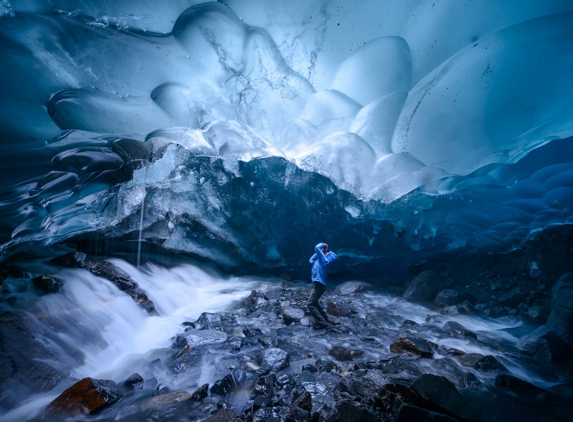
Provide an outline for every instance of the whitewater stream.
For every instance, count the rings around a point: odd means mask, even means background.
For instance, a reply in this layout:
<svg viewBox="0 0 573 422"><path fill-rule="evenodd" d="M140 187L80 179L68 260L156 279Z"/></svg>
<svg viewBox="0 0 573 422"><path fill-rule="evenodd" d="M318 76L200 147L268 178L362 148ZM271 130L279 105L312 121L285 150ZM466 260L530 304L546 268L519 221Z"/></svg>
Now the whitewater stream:
<svg viewBox="0 0 573 422"><path fill-rule="evenodd" d="M59 362L73 368L70 375L49 392L27 398L20 406L0 416L1 421L22 421L31 419L64 390L81 378L109 379L121 384L131 374L140 373L147 381L153 377L159 391L185 390L191 392L204 383L212 384L226 374L216 363L231 356L203 355L199 366L189 373L176 375L166 370L154 368L153 361L173 356L172 338L183 331L182 323L195 321L203 312L236 312L240 310L252 290L280 289L284 281L276 278L227 277L210 268L187 264L168 269L148 264L139 269L123 261L114 258L113 263L136 281L156 307L157 315L150 315L109 281L81 269L60 271L56 276L65 283L60 293L37 297L19 281L10 278L4 283L15 292L19 290L21 312L29 312L30 332L58 357ZM419 336L440 346L442 350L453 348L464 352L495 356L514 375L543 388L552 388L556 383L512 356L517 339L525 328L519 320L484 318L466 315L447 316L383 292L374 291L361 296L359 318L370 321L382 335L369 345L356 345L352 332L337 336L335 343L345 345L352 344L362 349L366 360L380 360L392 356L388 348L406 319L428 329L418 330ZM319 356L334 344L324 336L314 335L309 327L299 326L292 338L278 340L292 343ZM477 335L480 341L442 336L435 331L447 321L456 321ZM443 356L438 353L431 359L418 359L419 371L440 374L450 371L447 366L437 364ZM282 320L255 322L263 332L273 334ZM291 370L294 375L307 360L291 357ZM288 283L288 288L306 293L310 288L305 283ZM254 323L237 313L239 322L249 326ZM247 354L256 352L255 347L242 349ZM242 335L241 330L236 330L230 335ZM121 401L114 406L121 408Z"/></svg>

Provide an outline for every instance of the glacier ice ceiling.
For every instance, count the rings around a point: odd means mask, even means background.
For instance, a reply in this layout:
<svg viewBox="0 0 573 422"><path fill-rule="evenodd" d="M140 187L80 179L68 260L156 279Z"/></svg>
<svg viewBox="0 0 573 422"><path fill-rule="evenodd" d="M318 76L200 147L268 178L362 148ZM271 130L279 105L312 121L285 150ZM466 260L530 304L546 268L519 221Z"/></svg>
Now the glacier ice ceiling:
<svg viewBox="0 0 573 422"><path fill-rule="evenodd" d="M342 1L228 0L218 2L130 0L24 0L3 2L0 8L0 258L64 242L102 244L125 252L167 250L207 259L229 269L255 267L278 268L298 266L318 240L329 239L339 253L341 266L362 274L423 259L438 251L463 247L508 250L546 226L571 223L573 206L573 4L570 0L521 1L395 0Z"/></svg>

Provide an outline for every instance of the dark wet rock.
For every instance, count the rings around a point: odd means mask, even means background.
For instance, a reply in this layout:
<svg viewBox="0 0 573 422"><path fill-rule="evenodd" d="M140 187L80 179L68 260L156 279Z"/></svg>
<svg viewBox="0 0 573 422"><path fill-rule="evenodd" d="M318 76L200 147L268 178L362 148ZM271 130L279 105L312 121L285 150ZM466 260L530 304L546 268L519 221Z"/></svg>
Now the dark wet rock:
<svg viewBox="0 0 573 422"><path fill-rule="evenodd" d="M326 422L354 422L358 421L363 422L377 422L381 420L365 406L352 400L339 400L336 404L335 408L331 415L326 420Z"/></svg>
<svg viewBox="0 0 573 422"><path fill-rule="evenodd" d="M354 350L350 349L340 346L333 346L329 351L329 355L333 356L336 360L341 361L348 361L352 360L356 357L362 356L364 352L360 350Z"/></svg>
<svg viewBox="0 0 573 422"><path fill-rule="evenodd" d="M284 388L285 386L294 384L294 381L291 375L289 374L283 374L278 377L276 382L282 387Z"/></svg>
<svg viewBox="0 0 573 422"><path fill-rule="evenodd" d="M253 402L253 408L254 410L258 410L260 408L269 406L272 402L271 398L268 396L260 395L256 397L255 398Z"/></svg>
<svg viewBox="0 0 573 422"><path fill-rule="evenodd" d="M271 397L274 393L274 386L277 381L276 374L270 374L268 375L259 377L256 381L253 388L253 392L256 396L261 395L267 396Z"/></svg>
<svg viewBox="0 0 573 422"><path fill-rule="evenodd" d="M534 385L528 382L511 375L507 374L501 374L495 377L495 385L500 388L508 389L517 393L527 395L537 395L546 396L547 398L551 397L549 392Z"/></svg>
<svg viewBox="0 0 573 422"><path fill-rule="evenodd" d="M409 337L401 337L393 343L390 347L390 351L394 353L420 357L423 358L431 358L433 355L433 351L430 346L425 340L415 337L407 336Z"/></svg>
<svg viewBox="0 0 573 422"><path fill-rule="evenodd" d="M356 293L360 293L368 291L373 290L373 286L372 284L360 281L348 281L339 285L335 288L334 295L348 295Z"/></svg>
<svg viewBox="0 0 573 422"><path fill-rule="evenodd" d="M188 345L192 348L204 345L223 343L227 340L228 337L226 333L216 330L195 330L184 333L184 335L180 334L176 336L174 343L175 346L179 347L183 347Z"/></svg>
<svg viewBox="0 0 573 422"><path fill-rule="evenodd" d="M549 330L553 331L563 339L567 343L573 346L573 273L568 273L563 275L553 287L551 291L551 311L546 324Z"/></svg>
<svg viewBox="0 0 573 422"><path fill-rule="evenodd" d="M528 294L528 290L522 287L516 287L510 291L499 296L497 300L500 305L506 307L514 308L518 305L524 301Z"/></svg>
<svg viewBox="0 0 573 422"><path fill-rule="evenodd" d="M253 290L250 295L250 296L246 298L244 302L248 308L257 308L262 307L268 304L268 301L262 293L255 290Z"/></svg>
<svg viewBox="0 0 573 422"><path fill-rule="evenodd" d="M305 317L305 312L301 309L290 306L282 310L283 318L285 324L289 325L294 322L298 322L303 318Z"/></svg>
<svg viewBox="0 0 573 422"><path fill-rule="evenodd" d="M52 264L68 268L82 268L87 257L87 254L77 251L76 252L72 252L55 258L50 261Z"/></svg>
<svg viewBox="0 0 573 422"><path fill-rule="evenodd" d="M567 344L554 332L549 330L547 326L543 325L527 335L520 338L517 343L518 350L522 352L548 362L556 362L564 360L571 355L571 347Z"/></svg>
<svg viewBox="0 0 573 422"><path fill-rule="evenodd" d="M537 306L533 306L529 307L527 313L529 317L536 321L541 322L546 322L550 314L551 310L548 306L540 305L535 305Z"/></svg>
<svg viewBox="0 0 573 422"><path fill-rule="evenodd" d="M284 290L281 288L273 288L270 286L263 292L261 292L266 299L269 300L278 300L284 294Z"/></svg>
<svg viewBox="0 0 573 422"><path fill-rule="evenodd" d="M423 302L432 301L439 290L442 283L441 277L433 270L429 270L421 273L410 282L403 296L407 300L413 302Z"/></svg>
<svg viewBox="0 0 573 422"><path fill-rule="evenodd" d="M442 307L454 305L461 302L465 300L465 296L458 291L453 289L444 289L439 292L434 300L434 303L439 306L444 306Z"/></svg>
<svg viewBox="0 0 573 422"><path fill-rule="evenodd" d="M285 351L279 348L269 348L262 351L259 362L263 368L268 368L273 371L277 372L289 366L290 355Z"/></svg>
<svg viewBox="0 0 573 422"><path fill-rule="evenodd" d="M268 336L264 336L257 339L257 341L265 348L270 348L277 347L278 343L278 339L276 337Z"/></svg>
<svg viewBox="0 0 573 422"><path fill-rule="evenodd" d="M390 378L381 371L379 370L360 370L358 371L349 373L340 379L339 383L341 391L344 391L356 396L357 395L361 396L366 399L371 399L380 393L381 390L390 382Z"/></svg>
<svg viewBox="0 0 573 422"><path fill-rule="evenodd" d="M331 315L336 316L347 316L351 314L351 310L346 306L342 304L333 302L328 300L327 305L326 312Z"/></svg>
<svg viewBox="0 0 573 422"><path fill-rule="evenodd" d="M281 417L275 408L265 407L261 407L261 408L252 413L249 418L249 422L281 422L285 419Z"/></svg>
<svg viewBox="0 0 573 422"><path fill-rule="evenodd" d="M305 371L307 371L311 373L316 373L318 372L318 368L315 366L311 364L306 364L302 366L302 370Z"/></svg>
<svg viewBox="0 0 573 422"><path fill-rule="evenodd" d="M468 300L464 300L464 301L458 304L444 307L443 312L444 314L449 315L470 314L474 312L475 310L474 306Z"/></svg>
<svg viewBox="0 0 573 422"><path fill-rule="evenodd" d="M404 359L400 356L394 356L388 359L380 361L380 369L385 373L389 375L398 375L402 378L413 380L423 375L418 365L408 359Z"/></svg>
<svg viewBox="0 0 573 422"><path fill-rule="evenodd" d="M236 422L236 418L237 418L235 414L232 410L228 408L224 408L213 415L203 420L202 422Z"/></svg>
<svg viewBox="0 0 573 422"><path fill-rule="evenodd" d="M259 328L255 328L247 327L243 329L243 334L248 338L259 336L263 334L263 333Z"/></svg>
<svg viewBox="0 0 573 422"><path fill-rule="evenodd" d="M458 391L454 385L444 377L428 374L424 374L412 384L411 388L425 400L433 405L458 418L470 421L483 421L481 409L478 405L470 401Z"/></svg>
<svg viewBox="0 0 573 422"><path fill-rule="evenodd" d="M134 390L142 389L144 385L144 379L139 374L135 373L134 373L124 381L123 385L129 389Z"/></svg>
<svg viewBox="0 0 573 422"><path fill-rule="evenodd" d="M477 335L473 332L465 329L462 325L456 322L452 321L447 321L442 328L442 332L443 331L454 337L462 338L467 337L477 339Z"/></svg>
<svg viewBox="0 0 573 422"><path fill-rule="evenodd" d="M198 402L202 402L204 400L208 397L209 386L208 382L195 390L191 395L190 400Z"/></svg>
<svg viewBox="0 0 573 422"><path fill-rule="evenodd" d="M219 380L214 383L210 390L212 394L220 395L221 396L225 396L230 394L235 391L240 387L240 383L233 374L227 374L223 379Z"/></svg>
<svg viewBox="0 0 573 422"><path fill-rule="evenodd" d="M32 280L34 284L38 289L44 293L55 293L59 291L62 287L64 283L51 276L46 276L42 275L34 278Z"/></svg>
<svg viewBox="0 0 573 422"><path fill-rule="evenodd" d="M239 336L230 336L227 340L227 344L229 344L233 350L240 350L242 347L244 342L244 338Z"/></svg>
<svg viewBox="0 0 573 422"><path fill-rule="evenodd" d="M212 330L221 327L222 323L222 316L219 314L204 312L199 317L193 324L193 327L199 330Z"/></svg>
<svg viewBox="0 0 573 422"><path fill-rule="evenodd" d="M310 421L312 405L312 397L310 393L306 391L302 392L302 393L293 395L293 400L287 417L285 422L295 422Z"/></svg>
<svg viewBox="0 0 573 422"><path fill-rule="evenodd" d="M415 421L434 422L458 422L458 420L450 416L434 412L416 406L405 404L400 407L400 409L396 417L395 422L411 422Z"/></svg>
<svg viewBox="0 0 573 422"><path fill-rule="evenodd" d="M488 355L479 360L475 363L474 368L483 372L502 372L507 371L507 368L502 364L492 355Z"/></svg>
<svg viewBox="0 0 573 422"><path fill-rule="evenodd" d="M120 387L112 381L88 378L84 378L66 390L59 396L50 403L46 411L49 415L72 416L85 415L94 413L109 405L113 404L123 396Z"/></svg>
<svg viewBox="0 0 573 422"><path fill-rule="evenodd" d="M481 383L475 375L471 372L465 372L461 378L459 380L460 387L461 386L465 388L467 387L474 388L478 388L482 385Z"/></svg>
<svg viewBox="0 0 573 422"><path fill-rule="evenodd" d="M156 312L154 303L148 298L147 293L140 289L135 281L131 279L128 275L113 264L107 261L93 261L86 259L81 266L83 268L87 268L92 274L106 279L110 281L122 291L128 294L137 304L148 312L152 314Z"/></svg>

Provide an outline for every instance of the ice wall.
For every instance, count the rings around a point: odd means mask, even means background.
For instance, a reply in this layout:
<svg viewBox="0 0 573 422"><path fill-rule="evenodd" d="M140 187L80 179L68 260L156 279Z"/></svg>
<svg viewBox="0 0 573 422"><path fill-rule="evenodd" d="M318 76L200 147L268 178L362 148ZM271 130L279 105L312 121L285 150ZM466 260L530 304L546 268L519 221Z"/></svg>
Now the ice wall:
<svg viewBox="0 0 573 422"><path fill-rule="evenodd" d="M406 232L410 249L424 251L436 247L510 247L545 225L569 222L571 216L570 141L558 141L573 136L573 5L569 0L482 2L407 0L330 1L240 0L211 1L181 0L169 2L122 0L113 2L58 0L4 1L0 7L0 171L3 256L31 247L34 242L55 243L83 233L104 231L106 236L125 236L137 228L114 229L128 217L142 212L149 184L172 183L179 166L189 167L196 157L221 158L228 178L243 177L240 163L271 157L285 158L305 172L321 174L365 205L343 205L353 224L364 219L389 222L397 234ZM187 211L164 209L164 203L147 201L147 210L156 226L173 225L159 237L174 249L201 251L199 255L218 260L205 244L192 247L169 238L174 232L183 237ZM193 191L217 211L203 212L226 221L234 216L216 207L221 190L208 191ZM161 161L161 176L141 182L141 169ZM191 155L187 160L162 158L170 144ZM275 262L281 262L280 246L267 244ZM299 211L303 214L316 213L315 204L307 203ZM543 167L527 159L541 153ZM232 245L237 235L218 233ZM362 253L353 246L348 255L376 256ZM286 190L289 177L282 174Z"/></svg>

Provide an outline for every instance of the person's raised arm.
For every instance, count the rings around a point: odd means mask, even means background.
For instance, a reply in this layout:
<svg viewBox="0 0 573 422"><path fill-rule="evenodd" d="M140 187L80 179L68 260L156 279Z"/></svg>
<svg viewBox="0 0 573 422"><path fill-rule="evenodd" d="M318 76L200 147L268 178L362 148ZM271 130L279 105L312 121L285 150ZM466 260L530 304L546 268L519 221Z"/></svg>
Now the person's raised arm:
<svg viewBox="0 0 573 422"><path fill-rule="evenodd" d="M322 249L324 247L324 243L320 243L316 245L315 249L315 253L320 263L324 265L325 264L327 264L327 261Z"/></svg>
<svg viewBox="0 0 573 422"><path fill-rule="evenodd" d="M316 253L309 259L309 263L314 264L314 263L317 259L317 257Z"/></svg>

